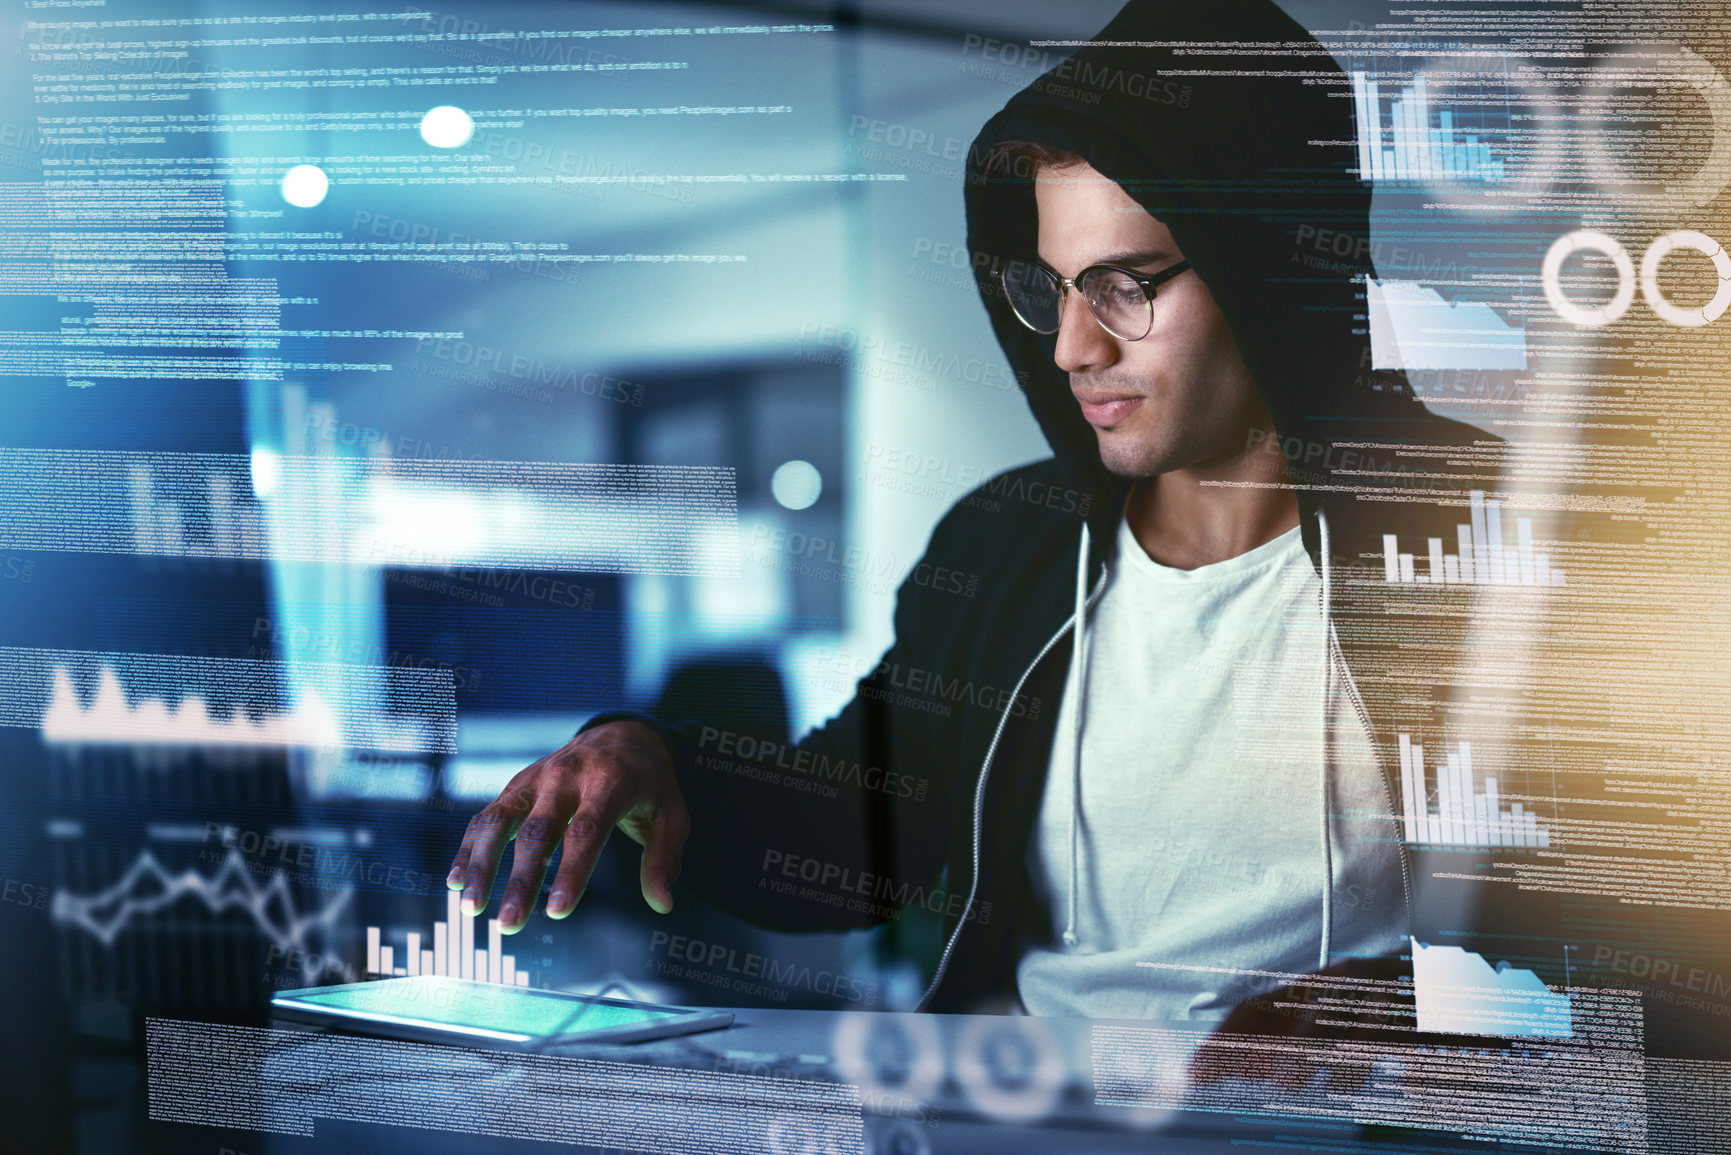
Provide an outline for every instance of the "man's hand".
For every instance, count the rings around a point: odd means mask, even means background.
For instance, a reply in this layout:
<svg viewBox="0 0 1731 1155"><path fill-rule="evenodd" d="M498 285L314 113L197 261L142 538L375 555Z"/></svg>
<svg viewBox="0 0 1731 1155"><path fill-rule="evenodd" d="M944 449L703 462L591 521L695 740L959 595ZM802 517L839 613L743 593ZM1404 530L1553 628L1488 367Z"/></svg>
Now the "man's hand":
<svg viewBox="0 0 1731 1155"><path fill-rule="evenodd" d="M669 913L673 903L671 887L678 876L689 818L665 742L652 727L630 720L596 726L517 774L495 801L472 818L448 876L447 887L462 890L461 910L476 915L485 909L505 843L515 840L517 846L499 917L502 932L514 933L527 923L553 850L563 842L563 855L547 904L547 915L558 920L570 914L585 890L603 845L616 825L642 847L641 888L645 901L658 913Z"/></svg>

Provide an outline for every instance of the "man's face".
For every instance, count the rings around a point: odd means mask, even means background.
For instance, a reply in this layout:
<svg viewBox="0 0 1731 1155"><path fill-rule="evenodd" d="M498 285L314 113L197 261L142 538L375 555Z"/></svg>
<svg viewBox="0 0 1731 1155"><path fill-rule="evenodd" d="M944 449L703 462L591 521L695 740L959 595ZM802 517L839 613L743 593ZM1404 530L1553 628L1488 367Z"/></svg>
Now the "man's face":
<svg viewBox="0 0 1731 1155"><path fill-rule="evenodd" d="M1244 363L1208 288L1195 273L1184 273L1156 288L1150 332L1139 341L1122 341L1102 328L1076 290L1068 292L1055 349L1056 365L1070 375L1071 389L1098 438L1103 463L1112 472L1123 477L1145 477L1181 469L1222 464L1245 450L1249 428L1270 424ZM1038 215L1038 255L1058 275L1071 279L1089 265L1107 263L1153 274L1183 259L1167 227L1148 214L1121 187L1088 165L1039 169L1035 190Z"/></svg>

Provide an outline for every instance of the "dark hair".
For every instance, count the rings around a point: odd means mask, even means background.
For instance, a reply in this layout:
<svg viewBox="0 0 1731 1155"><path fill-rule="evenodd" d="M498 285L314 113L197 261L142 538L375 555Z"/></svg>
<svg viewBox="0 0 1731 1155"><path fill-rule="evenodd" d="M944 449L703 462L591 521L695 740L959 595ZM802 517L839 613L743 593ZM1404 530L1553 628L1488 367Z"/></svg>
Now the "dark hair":
<svg viewBox="0 0 1731 1155"><path fill-rule="evenodd" d="M1032 176L1041 168L1063 169L1087 164L1086 159L1081 154L1035 142L1019 140L1005 140L992 145L984 155L981 166L982 173L987 176Z"/></svg>

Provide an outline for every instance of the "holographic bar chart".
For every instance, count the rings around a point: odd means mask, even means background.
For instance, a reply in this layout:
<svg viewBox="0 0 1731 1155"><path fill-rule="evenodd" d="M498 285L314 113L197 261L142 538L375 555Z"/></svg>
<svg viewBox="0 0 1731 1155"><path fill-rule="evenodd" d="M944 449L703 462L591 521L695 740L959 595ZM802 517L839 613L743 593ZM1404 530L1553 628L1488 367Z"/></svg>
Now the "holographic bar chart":
<svg viewBox="0 0 1731 1155"><path fill-rule="evenodd" d="M1425 568L1420 570L1414 554L1400 552L1397 534L1383 534L1385 582L1408 584L1467 584L1509 586L1555 586L1565 584L1564 570L1551 566L1549 554L1535 550L1531 518L1515 518L1515 543L1506 542L1500 501L1486 499L1482 489L1469 492L1470 523L1457 525L1456 553L1444 553L1444 538L1430 537L1424 557Z"/></svg>
<svg viewBox="0 0 1731 1155"><path fill-rule="evenodd" d="M1362 71L1352 72L1357 129L1358 162L1361 179L1374 182L1448 180L1500 180L1504 175L1504 162L1494 157L1487 141L1456 123L1456 113L1445 109L1433 113L1425 75L1421 72L1388 103L1386 121L1380 83Z"/></svg>
<svg viewBox="0 0 1731 1155"><path fill-rule="evenodd" d="M393 946L383 944L380 927L368 926L366 972L371 977L434 975L514 986L530 986L530 973L517 969L514 956L502 951L502 932L498 919L487 919L487 945L475 946L475 916L462 913L459 906L460 892L450 891L447 895L447 920L433 923L430 946L419 932L407 932L401 963Z"/></svg>
<svg viewBox="0 0 1731 1155"><path fill-rule="evenodd" d="M1404 832L1408 843L1481 847L1492 846L1549 848L1551 831L1537 822L1537 814L1518 801L1504 803L1496 776L1483 775L1482 786L1475 784L1471 743L1461 742L1435 764L1434 775L1427 773L1424 746L1412 742L1410 734L1403 732L1398 734Z"/></svg>

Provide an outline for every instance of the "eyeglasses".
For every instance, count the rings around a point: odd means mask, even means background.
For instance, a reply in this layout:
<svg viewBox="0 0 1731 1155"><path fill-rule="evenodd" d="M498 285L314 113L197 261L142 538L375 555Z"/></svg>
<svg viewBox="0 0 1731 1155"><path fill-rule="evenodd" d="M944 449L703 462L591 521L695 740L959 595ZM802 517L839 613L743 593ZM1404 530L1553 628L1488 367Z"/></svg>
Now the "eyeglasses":
<svg viewBox="0 0 1731 1155"><path fill-rule="evenodd" d="M1191 268L1189 261L1181 261L1151 276L1113 265L1097 264L1082 270L1075 279L1065 279L1036 261L1010 260L1001 268L1000 277L1005 294L1019 321L1035 332L1049 335L1058 331L1068 289L1077 288L1097 321L1110 335L1126 341L1138 341L1150 332L1153 302L1157 287Z"/></svg>

